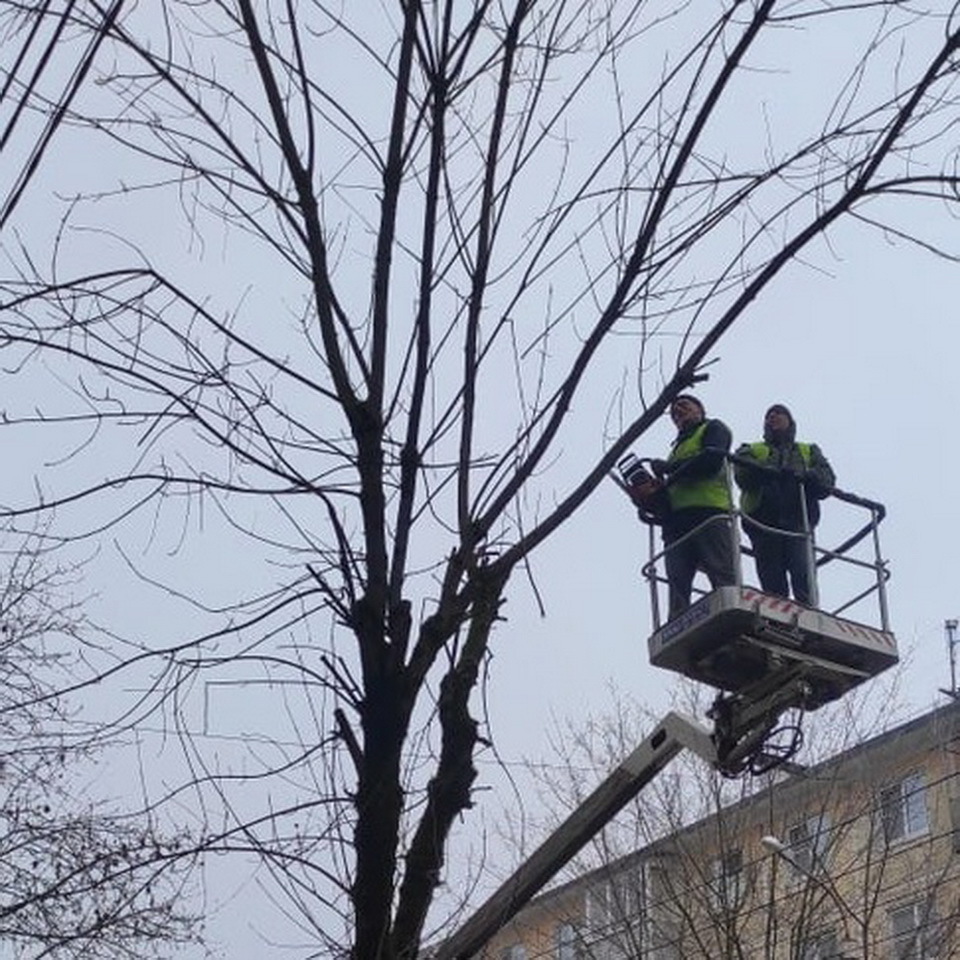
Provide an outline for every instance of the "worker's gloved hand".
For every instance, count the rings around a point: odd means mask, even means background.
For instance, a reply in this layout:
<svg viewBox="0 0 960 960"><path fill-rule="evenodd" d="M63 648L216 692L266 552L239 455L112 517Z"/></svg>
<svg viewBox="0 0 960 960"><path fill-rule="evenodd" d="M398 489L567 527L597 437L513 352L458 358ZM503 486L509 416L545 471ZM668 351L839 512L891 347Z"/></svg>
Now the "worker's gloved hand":
<svg viewBox="0 0 960 960"><path fill-rule="evenodd" d="M627 489L628 494L636 505L642 507L646 507L657 495L663 488L663 484L657 479L651 478L639 484L631 484Z"/></svg>
<svg viewBox="0 0 960 960"><path fill-rule="evenodd" d="M776 482L777 476L776 471L763 467L754 461L741 457L736 464L738 482L751 488L757 488L765 484Z"/></svg>
<svg viewBox="0 0 960 960"><path fill-rule="evenodd" d="M775 467L770 467L759 463L738 465L745 478L751 486L756 487L766 486L775 487L782 482L783 472Z"/></svg>
<svg viewBox="0 0 960 960"><path fill-rule="evenodd" d="M657 478L662 479L668 474L668 465L667 461L660 459L654 459L650 461L650 467Z"/></svg>

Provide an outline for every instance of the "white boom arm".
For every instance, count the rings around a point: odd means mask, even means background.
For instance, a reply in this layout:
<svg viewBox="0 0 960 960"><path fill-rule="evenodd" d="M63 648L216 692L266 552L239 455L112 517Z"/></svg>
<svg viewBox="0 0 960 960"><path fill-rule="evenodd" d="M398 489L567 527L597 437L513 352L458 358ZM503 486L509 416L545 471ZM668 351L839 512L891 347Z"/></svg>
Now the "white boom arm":
<svg viewBox="0 0 960 960"><path fill-rule="evenodd" d="M515 915L563 866L684 749L690 749L713 766L719 761L712 734L696 721L676 712L670 712L640 744L455 933L430 953L435 960L466 960L478 953L491 937Z"/></svg>

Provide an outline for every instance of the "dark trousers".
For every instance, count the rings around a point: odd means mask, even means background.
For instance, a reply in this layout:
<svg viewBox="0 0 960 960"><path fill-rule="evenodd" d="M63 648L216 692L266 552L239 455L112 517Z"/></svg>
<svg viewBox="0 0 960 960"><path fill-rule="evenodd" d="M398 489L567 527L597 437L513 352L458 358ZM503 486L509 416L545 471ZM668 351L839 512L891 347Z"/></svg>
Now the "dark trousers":
<svg viewBox="0 0 960 960"><path fill-rule="evenodd" d="M794 598L801 603L809 604L811 597L811 573L805 538L798 536L784 536L748 528L759 581L764 592L789 598L788 575Z"/></svg>
<svg viewBox="0 0 960 960"><path fill-rule="evenodd" d="M665 569L668 582L669 606L668 619L672 619L689 607L695 574L699 570L705 573L713 589L736 583L735 565L729 520L726 514L716 514L717 518L684 538L682 530L664 528L665 559Z"/></svg>

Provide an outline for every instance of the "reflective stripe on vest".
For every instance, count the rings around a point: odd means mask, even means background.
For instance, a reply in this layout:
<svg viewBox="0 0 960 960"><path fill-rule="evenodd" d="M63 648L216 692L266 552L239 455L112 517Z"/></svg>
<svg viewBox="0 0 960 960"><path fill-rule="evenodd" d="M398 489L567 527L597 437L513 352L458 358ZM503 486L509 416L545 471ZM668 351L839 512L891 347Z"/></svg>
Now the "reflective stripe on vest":
<svg viewBox="0 0 960 960"><path fill-rule="evenodd" d="M680 480L667 486L671 509L676 510L699 507L705 507L728 511L732 508L732 501L726 478L724 464L720 470L710 477L688 481ZM703 451L702 438L707 426L705 421L696 428L690 435L674 446L667 461L672 465L693 458Z"/></svg>
<svg viewBox="0 0 960 960"><path fill-rule="evenodd" d="M760 504L761 495L760 491L752 490L744 490L741 494L740 501L743 512L749 514L755 513ZM761 464L771 457L772 449L766 442L761 441L749 444L750 455ZM811 460L811 447L810 443L796 442L795 445L800 452L805 467L809 469Z"/></svg>

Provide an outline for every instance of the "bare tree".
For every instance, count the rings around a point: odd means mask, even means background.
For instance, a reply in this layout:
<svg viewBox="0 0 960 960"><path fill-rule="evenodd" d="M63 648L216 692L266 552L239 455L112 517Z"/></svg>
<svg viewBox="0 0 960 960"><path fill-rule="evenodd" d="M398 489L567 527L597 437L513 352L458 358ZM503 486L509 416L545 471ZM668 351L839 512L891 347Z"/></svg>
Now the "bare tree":
<svg viewBox="0 0 960 960"><path fill-rule="evenodd" d="M79 603L67 595L76 587L79 571L48 565L33 539L8 538L3 542L0 604L0 939L25 957L78 958L136 958L167 955L177 945L196 941L199 919L189 906L193 884L189 859L182 853L196 843L187 833L162 829L156 817L134 815L85 786L81 774L105 754L101 734L79 725L58 690L81 663L86 643Z"/></svg>
<svg viewBox="0 0 960 960"><path fill-rule="evenodd" d="M11 222L21 239L2 287L4 364L25 384L3 427L51 433L72 456L40 479L42 494L7 509L10 518L58 508L58 537L72 544L111 530L121 547L141 538L137 575L192 600L200 627L174 641L139 636L108 670L158 665L134 719L163 714L178 726L198 809L214 811L205 849L258 856L270 897L320 953L347 951L365 960L416 955L444 868L450 829L472 805L476 754L484 742L478 686L507 589L541 544L578 510L622 455L702 373L722 335L799 254L814 257L841 222L879 228L952 256L905 226L904 208L957 202L953 166L958 25L950 9L891 0L733 0L704 4L585 2L335 4L289 0L159 0L126 8L106 26L101 4L71 4L68 24L78 43L103 34L90 83L73 100L59 131L60 150L98 158L80 185L62 184L71 204L48 250L23 232L24 205ZM242 767L221 769L189 732L189 693L204 679L247 672L277 686L279 711L296 718L299 745L250 758L265 800L254 812L234 798ZM163 551L188 550L214 529L217 557L264 565L223 603L163 570ZM786 106L796 91L809 104L822 43L844 36L845 74L794 123ZM793 30L808 38L776 83L767 67L785 67L779 40ZM602 445L585 455L583 437L598 435L597 396L613 410ZM3 2L0 18L55 16L46 6ZM19 86L29 111L52 107Z"/></svg>

